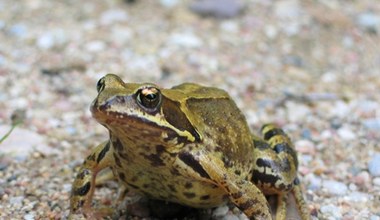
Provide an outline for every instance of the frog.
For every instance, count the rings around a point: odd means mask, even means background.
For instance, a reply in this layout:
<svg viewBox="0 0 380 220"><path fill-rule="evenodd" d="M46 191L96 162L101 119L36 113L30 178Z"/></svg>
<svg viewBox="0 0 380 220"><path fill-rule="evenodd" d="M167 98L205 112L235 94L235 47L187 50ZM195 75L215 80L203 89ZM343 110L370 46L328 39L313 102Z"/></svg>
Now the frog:
<svg viewBox="0 0 380 220"><path fill-rule="evenodd" d="M215 208L227 203L233 204L250 219L286 219L287 211L286 207L289 195L293 194L302 220L311 219L304 197L298 173L298 163L297 154L290 138L282 129L273 124L265 124L261 129L261 137L252 133L244 115L226 91L215 87L208 87L193 83L184 83L169 89L162 88L153 83L126 83L117 75L110 73L99 79L97 86L97 96L91 105L90 110L94 119L109 131L109 139L100 144L92 150L81 165L73 183L70 198L70 213L81 213L89 219L104 217L103 211L94 209L91 205L95 190L97 174L106 169L110 169L111 174L120 184L121 196L131 192L153 199L201 209ZM277 210L272 213L266 196L277 196Z"/></svg>

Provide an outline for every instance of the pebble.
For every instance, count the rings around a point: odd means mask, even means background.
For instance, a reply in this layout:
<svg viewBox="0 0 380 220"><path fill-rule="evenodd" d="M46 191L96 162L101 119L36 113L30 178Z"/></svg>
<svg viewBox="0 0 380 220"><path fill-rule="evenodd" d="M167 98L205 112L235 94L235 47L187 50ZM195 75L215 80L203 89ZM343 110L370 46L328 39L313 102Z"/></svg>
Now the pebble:
<svg viewBox="0 0 380 220"><path fill-rule="evenodd" d="M330 109L329 115L333 117L343 118L350 114L351 108L346 102L341 101L337 101Z"/></svg>
<svg viewBox="0 0 380 220"><path fill-rule="evenodd" d="M317 176L312 173L305 176L305 182L308 182L307 188L314 191L315 190L319 190L321 188L322 184L322 180L321 178Z"/></svg>
<svg viewBox="0 0 380 220"><path fill-rule="evenodd" d="M380 177L377 177L373 179L373 184L377 186L380 186Z"/></svg>
<svg viewBox="0 0 380 220"><path fill-rule="evenodd" d="M369 172L372 176L379 177L380 175L380 154L378 153L374 155L373 155L369 163L368 164L368 168Z"/></svg>
<svg viewBox="0 0 380 220"><path fill-rule="evenodd" d="M279 32L276 26L272 25L266 25L264 31L267 37L271 39L273 39L277 37L278 36L278 32Z"/></svg>
<svg viewBox="0 0 380 220"><path fill-rule="evenodd" d="M188 48L196 48L202 46L203 44L202 40L199 37L192 33L187 32L183 32L179 33L176 33L172 34L169 38L169 42L167 43L174 45L183 47Z"/></svg>
<svg viewBox="0 0 380 220"><path fill-rule="evenodd" d="M315 145L312 141L304 139L302 139L295 142L295 147L297 151L298 152L308 154L314 154L315 152Z"/></svg>
<svg viewBox="0 0 380 220"><path fill-rule="evenodd" d="M217 208L214 210L212 215L215 217L224 216L226 215L229 210L228 206L224 205L225 206L221 206Z"/></svg>
<svg viewBox="0 0 380 220"><path fill-rule="evenodd" d="M357 20L356 20L358 25L364 29L371 32L379 32L380 28L380 16L372 12L366 12L358 15Z"/></svg>
<svg viewBox="0 0 380 220"><path fill-rule="evenodd" d="M240 220L239 217L235 216L237 215L230 214L226 214L228 215L222 216L224 217L220 219L224 220Z"/></svg>
<svg viewBox="0 0 380 220"><path fill-rule="evenodd" d="M302 130L301 133L302 138L304 138L310 140L312 139L312 131L310 129L306 128Z"/></svg>
<svg viewBox="0 0 380 220"><path fill-rule="evenodd" d="M179 0L161 0L159 1L161 5L167 8L172 8L176 6L177 4L178 6Z"/></svg>
<svg viewBox="0 0 380 220"><path fill-rule="evenodd" d="M380 118L371 118L363 120L363 126L367 128L367 129L380 131Z"/></svg>
<svg viewBox="0 0 380 220"><path fill-rule="evenodd" d="M23 24L16 24L12 26L11 27L9 30L10 34L11 34L16 37L19 38L23 38L27 36L28 30L27 26Z"/></svg>
<svg viewBox="0 0 380 220"><path fill-rule="evenodd" d="M346 197L348 201L357 202L363 202L363 203L368 201L370 198L370 197L367 193L357 192L359 191L355 191L351 192L351 193L346 196L348 197Z"/></svg>
<svg viewBox="0 0 380 220"><path fill-rule="evenodd" d="M353 182L358 185L363 187L371 181L371 178L369 173L365 171L362 171L356 175L353 179Z"/></svg>
<svg viewBox="0 0 380 220"><path fill-rule="evenodd" d="M321 213L326 214L330 216L335 218L339 218L340 220L341 216L342 218L341 211L340 207L334 205L328 204L330 205L325 205L320 208Z"/></svg>
<svg viewBox="0 0 380 220"><path fill-rule="evenodd" d="M333 134L331 130L324 130L322 131L320 136L322 140L327 140L332 139L330 138L334 135Z"/></svg>
<svg viewBox="0 0 380 220"><path fill-rule="evenodd" d="M25 219L23 220L34 220L35 218L34 214L27 214L26 215L25 214L23 218Z"/></svg>
<svg viewBox="0 0 380 220"><path fill-rule="evenodd" d="M102 13L100 19L100 23L103 25L108 25L113 24L119 22L123 22L127 20L128 19L128 15L126 11L121 9L111 9Z"/></svg>
<svg viewBox="0 0 380 220"><path fill-rule="evenodd" d="M295 0L284 0L275 2L275 14L278 18L283 19L292 19L296 18L300 15L301 11L300 10L300 6L299 1Z"/></svg>
<svg viewBox="0 0 380 220"><path fill-rule="evenodd" d="M334 195L343 195L347 193L348 187L344 183L333 180L323 180L323 182L322 184L324 189L326 189L329 194Z"/></svg>
<svg viewBox="0 0 380 220"><path fill-rule="evenodd" d="M67 42L67 38L66 33L64 30L60 29L55 29L57 30L53 30L44 32L37 38L36 43L37 47L45 50L50 49L54 47L62 46Z"/></svg>
<svg viewBox="0 0 380 220"><path fill-rule="evenodd" d="M64 192L70 192L72 188L72 184L70 183L66 183L68 184L63 184L62 188Z"/></svg>
<svg viewBox="0 0 380 220"><path fill-rule="evenodd" d="M344 127L340 127L342 128L339 128L338 132L337 132L339 136L342 140L347 141L355 140L357 137L357 136L350 128Z"/></svg>
<svg viewBox="0 0 380 220"><path fill-rule="evenodd" d="M369 219L372 220L380 220L380 216L378 215L371 215Z"/></svg>
<svg viewBox="0 0 380 220"><path fill-rule="evenodd" d="M227 18L231 18L236 16L242 11L243 7L243 5L241 1L237 0L201 0L199 1L193 2L190 6L190 10L197 14L201 15L202 16L212 16L220 19Z"/></svg>
<svg viewBox="0 0 380 220"><path fill-rule="evenodd" d="M12 206L21 206L23 201L25 197L23 196L18 196L16 197L11 197L10 196L9 201Z"/></svg>
<svg viewBox="0 0 380 220"><path fill-rule="evenodd" d="M338 80L337 73L333 72L327 72L323 74L321 78L321 82L322 81L325 83L333 83L337 81Z"/></svg>
<svg viewBox="0 0 380 220"><path fill-rule="evenodd" d="M41 153L45 155L59 154L59 151L48 146L45 142L45 138L37 133L24 129L16 127L13 131L8 137L2 144L4 146L8 146L5 148L0 148L0 154L5 154L21 162L27 158L30 154L36 150ZM0 134L4 134L9 130L10 126L0 126Z"/></svg>
<svg viewBox="0 0 380 220"><path fill-rule="evenodd" d="M221 22L220 27L220 29L226 32L231 33L238 33L240 28L238 23L236 21L226 20L228 21Z"/></svg>
<svg viewBox="0 0 380 220"><path fill-rule="evenodd" d="M86 50L90 52L98 52L102 51L106 48L106 44L102 41L98 40L94 41L92 41L87 43L85 46Z"/></svg>
<svg viewBox="0 0 380 220"><path fill-rule="evenodd" d="M292 102L287 102L286 105L288 115L287 116L290 121L294 123L302 121L309 115L311 114L310 110L311 109L303 104Z"/></svg>

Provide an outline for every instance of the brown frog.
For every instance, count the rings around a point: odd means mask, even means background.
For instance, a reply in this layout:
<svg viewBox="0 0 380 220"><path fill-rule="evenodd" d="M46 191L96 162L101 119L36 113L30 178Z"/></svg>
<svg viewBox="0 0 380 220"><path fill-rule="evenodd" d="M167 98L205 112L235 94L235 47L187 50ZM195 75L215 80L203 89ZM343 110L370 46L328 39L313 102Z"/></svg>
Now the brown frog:
<svg viewBox="0 0 380 220"><path fill-rule="evenodd" d="M286 219L286 203L289 192L293 194L302 219L310 219L309 213L303 198L297 172L297 155L289 138L282 130L270 124L262 126L263 139L252 135L245 118L229 95L221 89L189 83L182 84L169 89L164 89L150 83L139 84L133 83L124 83L117 75L109 74L99 80L97 86L98 95L91 105L91 111L94 118L109 130L110 139L95 148L85 160L73 184L70 201L71 214L80 211L89 218L99 217L100 212L92 209L91 205L97 173L106 168L111 168L113 174L125 191L133 191L151 198L180 204L197 208L210 208L219 206L229 201L233 203L251 219L273 219L265 195L276 195L278 199L276 219Z"/></svg>

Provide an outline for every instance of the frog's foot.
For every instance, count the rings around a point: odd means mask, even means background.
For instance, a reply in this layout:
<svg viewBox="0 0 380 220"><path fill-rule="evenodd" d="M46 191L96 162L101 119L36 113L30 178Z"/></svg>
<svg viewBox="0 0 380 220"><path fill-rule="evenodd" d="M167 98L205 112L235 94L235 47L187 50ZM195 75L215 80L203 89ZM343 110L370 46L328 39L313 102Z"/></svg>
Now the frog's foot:
<svg viewBox="0 0 380 220"><path fill-rule="evenodd" d="M294 196L298 210L302 220L309 220L310 218L310 213L306 203L303 197L303 195L300 183L298 179L298 177L295 182L295 185L293 189L292 188L292 192Z"/></svg>
<svg viewBox="0 0 380 220"><path fill-rule="evenodd" d="M95 175L91 170L84 168L79 171L79 172L72 186L72 189L70 199L70 211L73 213L77 212L78 210L83 208L83 211L88 210L90 210L92 195L93 197L95 179L93 178Z"/></svg>
<svg viewBox="0 0 380 220"><path fill-rule="evenodd" d="M78 173L73 183L72 188L70 199L70 213L74 214L75 213L79 212L83 213L86 217L90 219L95 218L95 219L100 218L103 212L101 210L100 212L92 210L91 206L92 198L94 193L96 180L96 176L98 172L110 166L110 157L109 159L110 143L108 142L104 142L96 147L86 159L80 168Z"/></svg>

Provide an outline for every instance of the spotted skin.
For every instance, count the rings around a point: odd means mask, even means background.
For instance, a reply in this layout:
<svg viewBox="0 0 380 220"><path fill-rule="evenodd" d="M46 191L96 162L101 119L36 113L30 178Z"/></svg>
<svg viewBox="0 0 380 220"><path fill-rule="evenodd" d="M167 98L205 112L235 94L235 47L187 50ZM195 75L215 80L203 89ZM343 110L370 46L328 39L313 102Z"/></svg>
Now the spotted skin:
<svg viewBox="0 0 380 220"><path fill-rule="evenodd" d="M120 184L120 201L130 191L143 195L155 200L162 200L196 208L213 208L229 202L234 204L251 219L272 219L273 214L277 220L286 219L286 206L288 194L294 195L302 220L310 218L297 175L297 155L290 140L282 130L272 125L267 125L262 128L263 139L251 135L244 116L226 92L217 88L205 87L190 83L184 84L168 89L162 89L153 84L124 83L117 75L109 74L99 80L97 87L98 95L92 104L91 109L94 118L109 130L110 139L96 147L84 161L73 183L70 201L70 214L82 212L88 219L100 219L110 214L109 210L105 212L91 207L95 186L99 179L97 175L100 171L110 168L109 176L118 180ZM277 195L278 206L275 214L271 213L265 195Z"/></svg>

